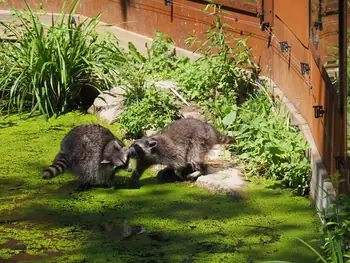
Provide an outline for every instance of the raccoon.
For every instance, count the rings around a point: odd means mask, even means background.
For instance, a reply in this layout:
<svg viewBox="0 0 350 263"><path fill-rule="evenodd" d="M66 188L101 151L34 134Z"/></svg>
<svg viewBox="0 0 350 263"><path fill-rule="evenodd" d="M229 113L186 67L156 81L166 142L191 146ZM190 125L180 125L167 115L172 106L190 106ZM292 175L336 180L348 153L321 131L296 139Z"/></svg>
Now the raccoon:
<svg viewBox="0 0 350 263"><path fill-rule="evenodd" d="M79 188L85 188L90 185L105 185L110 186L113 182L115 171L120 168L127 169L129 160L128 155L128 148L107 129L97 124L83 124L72 129L64 138L61 143L61 147L60 151L55 158L53 164L45 169L43 175L43 179L50 179L62 173L66 168L70 168L73 174L79 179L80 183Z"/></svg>
<svg viewBox="0 0 350 263"><path fill-rule="evenodd" d="M194 179L206 173L206 168L204 164L205 158L209 151L217 144L223 144L236 142L235 138L230 136L225 136L215 129L212 125L193 118L186 118L178 120L167 126L159 132L151 136L146 136L135 141L129 148L129 153L130 158L136 159L136 168L133 173L132 180L137 182L147 168L154 164L160 164L167 165L170 169L174 170L175 174L183 180L185 174L187 178Z"/></svg>

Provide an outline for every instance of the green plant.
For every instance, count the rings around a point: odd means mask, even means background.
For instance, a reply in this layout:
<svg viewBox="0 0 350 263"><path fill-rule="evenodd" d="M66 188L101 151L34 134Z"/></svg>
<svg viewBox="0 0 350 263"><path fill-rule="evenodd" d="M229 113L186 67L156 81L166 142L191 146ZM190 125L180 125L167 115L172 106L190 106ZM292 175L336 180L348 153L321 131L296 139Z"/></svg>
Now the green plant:
<svg viewBox="0 0 350 263"><path fill-rule="evenodd" d="M107 89L117 81L120 64L125 61L125 57L114 38L109 35L102 36L97 34L96 29L98 25L99 15L91 19L87 19L77 24L74 17L79 2L75 3L67 16L65 9L65 5L63 5L59 21L55 23L53 15L51 25L47 26L40 19L40 13L35 13L25 0L27 11L23 12L13 9L13 15L21 24L0 22L6 29L9 35L15 36L17 43L7 42L0 45L1 60L5 61L0 68L0 89L2 98L8 111L15 110L20 112L27 111L33 112L37 110L48 116L57 115L79 104L81 90L86 87L91 87L99 91Z"/></svg>
<svg viewBox="0 0 350 263"><path fill-rule="evenodd" d="M159 31L158 30L150 48L149 49L146 43L147 51L147 60L146 67L149 74L155 74L168 76L176 70L180 65L187 64L189 61L188 57L182 57L176 56L176 53L173 40L167 35Z"/></svg>
<svg viewBox="0 0 350 263"><path fill-rule="evenodd" d="M180 70L180 74L177 75L182 87L182 91L188 100L194 100L199 104L208 108L214 120L217 120L217 124L220 124L222 119L231 111L230 105L236 105L237 96L249 90L251 85L254 81L253 74L249 74L246 69L250 69L254 73L258 71L258 65L253 62L250 48L248 47L247 42L249 35L245 38L236 39L229 33L232 28L229 24L222 22L222 11L219 5L211 3L204 8L203 12L212 11L208 15L209 18L214 17L215 19L210 28L203 34L206 38L203 42L192 35L186 40L186 45L193 45L197 46L196 52L200 53L202 56L196 63L184 65ZM231 42L235 42L233 48Z"/></svg>
<svg viewBox="0 0 350 263"><path fill-rule="evenodd" d="M179 117L179 112L180 106L173 94L163 90L158 89L154 86L150 86L149 88L145 89L145 93L143 99L133 104L126 107L121 115L118 120L118 122L122 128L126 130L130 135L134 137L142 134L145 130L152 129L159 129L170 123Z"/></svg>
<svg viewBox="0 0 350 263"><path fill-rule="evenodd" d="M233 134L238 138L238 142L232 146L239 160L243 161L243 165L248 176L250 175L259 176L263 175L275 179L283 181L286 187L290 187L296 189L299 194L307 194L309 187L309 179L311 168L305 157L305 152L307 149L307 145L303 140L302 135L289 125L289 119L281 114L277 103L272 104L267 94L258 94L253 96L233 111L223 119L223 123L227 131Z"/></svg>
<svg viewBox="0 0 350 263"><path fill-rule="evenodd" d="M340 179L340 174L331 175L332 183L335 189L336 194L330 193L326 193L328 198L334 200L327 209L324 214L324 216L326 223L324 227L324 243L323 248L327 256L327 260L332 263L345 262L350 262L350 253L349 255L350 247L350 200L348 195L344 193L339 193L338 185L344 183L345 179Z"/></svg>
<svg viewBox="0 0 350 263"><path fill-rule="evenodd" d="M129 51L126 55L127 59L120 71L120 79L119 83L125 88L125 105L129 106L135 103L140 103L143 98L144 98L147 87L147 82L165 78L174 70L177 69L180 64L186 64L190 60L186 57L180 57L176 56L175 52L170 52L174 44L172 39L166 35L158 31L149 49L146 43L147 52L147 56L142 55L130 41L128 44Z"/></svg>

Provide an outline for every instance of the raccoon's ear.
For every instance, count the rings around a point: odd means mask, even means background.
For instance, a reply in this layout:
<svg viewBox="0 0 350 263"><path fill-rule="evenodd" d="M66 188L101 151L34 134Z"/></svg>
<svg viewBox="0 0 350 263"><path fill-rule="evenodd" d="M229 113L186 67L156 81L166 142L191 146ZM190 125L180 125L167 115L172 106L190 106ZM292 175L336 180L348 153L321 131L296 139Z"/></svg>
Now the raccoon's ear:
<svg viewBox="0 0 350 263"><path fill-rule="evenodd" d="M107 160L103 160L102 159L101 164L109 164L111 162Z"/></svg>
<svg viewBox="0 0 350 263"><path fill-rule="evenodd" d="M149 142L149 148L152 149L156 147L157 147L158 144L157 141L153 140Z"/></svg>
<svg viewBox="0 0 350 263"><path fill-rule="evenodd" d="M114 145L117 149L121 149L123 146L124 145L120 145L122 144L117 140L114 140Z"/></svg>

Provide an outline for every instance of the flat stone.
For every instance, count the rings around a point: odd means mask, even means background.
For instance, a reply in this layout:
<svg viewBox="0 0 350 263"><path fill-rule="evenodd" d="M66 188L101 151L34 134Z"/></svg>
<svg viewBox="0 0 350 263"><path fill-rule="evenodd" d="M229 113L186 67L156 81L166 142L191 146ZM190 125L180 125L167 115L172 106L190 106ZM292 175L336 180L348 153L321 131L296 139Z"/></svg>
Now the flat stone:
<svg viewBox="0 0 350 263"><path fill-rule="evenodd" d="M119 86L111 89L107 91L105 91L96 98L92 106L88 109L88 113L95 114L98 118L102 119L105 123L110 124L116 121L124 109L124 91L123 87Z"/></svg>
<svg viewBox="0 0 350 263"><path fill-rule="evenodd" d="M223 193L232 196L240 196L240 194L245 188L248 182L242 178L241 173L238 169L232 168L222 170L214 168L209 168L208 174L200 177L197 179L196 184L197 186L208 189L212 194Z"/></svg>
<svg viewBox="0 0 350 263"><path fill-rule="evenodd" d="M152 81L146 81L144 85L147 88L153 85L157 88L163 89L167 89L174 88L172 89L177 90L178 88L178 83L173 81L167 80L164 80L160 81L156 81L158 82Z"/></svg>
<svg viewBox="0 0 350 263"><path fill-rule="evenodd" d="M216 146L212 148L214 149L211 149L207 156L207 160L210 162L211 161L220 161L218 160L225 161L229 161L231 158L231 152L225 149L225 145L214 145Z"/></svg>
<svg viewBox="0 0 350 263"><path fill-rule="evenodd" d="M150 130L146 130L145 133L146 136L151 136L157 133L157 131L152 129Z"/></svg>
<svg viewBox="0 0 350 263"><path fill-rule="evenodd" d="M204 112L202 110L192 106L190 106L184 105L180 110L180 112L183 118L192 118L197 119L202 121L206 121L205 120Z"/></svg>
<svg viewBox="0 0 350 263"><path fill-rule="evenodd" d="M151 167L153 173L157 173L166 168L168 166L160 164L155 164L157 165L153 165L152 168Z"/></svg>

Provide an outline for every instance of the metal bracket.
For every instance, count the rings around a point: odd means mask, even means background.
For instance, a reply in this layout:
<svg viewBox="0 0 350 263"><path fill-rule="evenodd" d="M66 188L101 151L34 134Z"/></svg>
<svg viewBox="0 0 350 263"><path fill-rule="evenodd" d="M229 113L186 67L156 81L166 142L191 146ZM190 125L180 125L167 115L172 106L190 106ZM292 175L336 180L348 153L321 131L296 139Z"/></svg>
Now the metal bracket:
<svg viewBox="0 0 350 263"><path fill-rule="evenodd" d="M314 24L314 26L317 30L322 31L323 29L323 23L320 21L315 21Z"/></svg>
<svg viewBox="0 0 350 263"><path fill-rule="evenodd" d="M343 156L336 156L334 157L336 161L336 169L339 170L340 170L341 167L345 165L345 160Z"/></svg>
<svg viewBox="0 0 350 263"><path fill-rule="evenodd" d="M168 5L172 6L173 4L173 0L164 0L164 2L165 6L169 6Z"/></svg>
<svg viewBox="0 0 350 263"><path fill-rule="evenodd" d="M318 118L323 117L323 116L326 111L324 109L323 111L323 106L313 106L314 110L315 119L316 118Z"/></svg>
<svg viewBox="0 0 350 263"><path fill-rule="evenodd" d="M288 51L291 46L289 46L287 41L281 41L283 42L279 42L280 46L280 49L282 53L288 52Z"/></svg>
<svg viewBox="0 0 350 263"><path fill-rule="evenodd" d="M301 66L301 74L304 75L307 73L309 73L310 69L309 65L308 63L300 62Z"/></svg>
<svg viewBox="0 0 350 263"><path fill-rule="evenodd" d="M261 30L264 31L269 27L270 27L270 26L269 22L262 22L260 26L261 26Z"/></svg>
<svg viewBox="0 0 350 263"><path fill-rule="evenodd" d="M71 26L77 27L77 22L75 17L73 15L71 21Z"/></svg>

